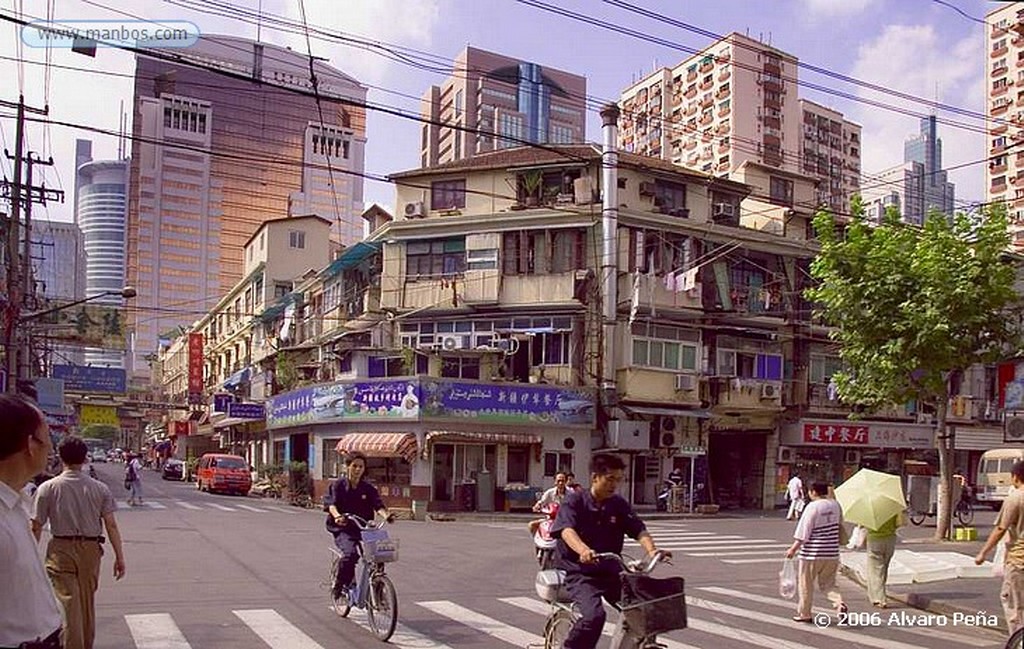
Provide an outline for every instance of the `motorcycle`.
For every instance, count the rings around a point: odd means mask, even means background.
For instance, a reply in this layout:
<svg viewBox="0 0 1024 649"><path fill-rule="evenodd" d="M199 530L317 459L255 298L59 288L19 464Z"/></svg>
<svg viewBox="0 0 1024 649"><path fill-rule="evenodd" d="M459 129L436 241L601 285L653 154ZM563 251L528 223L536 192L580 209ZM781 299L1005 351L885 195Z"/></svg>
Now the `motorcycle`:
<svg viewBox="0 0 1024 649"><path fill-rule="evenodd" d="M656 511L661 512L666 512L668 509L668 505L671 494L672 484L667 481L663 481L661 488L656 499Z"/></svg>
<svg viewBox="0 0 1024 649"><path fill-rule="evenodd" d="M554 569L554 556L556 544L556 539L550 534L559 508L558 503L549 503L539 511L547 516L541 521L533 535L536 557L541 570Z"/></svg>

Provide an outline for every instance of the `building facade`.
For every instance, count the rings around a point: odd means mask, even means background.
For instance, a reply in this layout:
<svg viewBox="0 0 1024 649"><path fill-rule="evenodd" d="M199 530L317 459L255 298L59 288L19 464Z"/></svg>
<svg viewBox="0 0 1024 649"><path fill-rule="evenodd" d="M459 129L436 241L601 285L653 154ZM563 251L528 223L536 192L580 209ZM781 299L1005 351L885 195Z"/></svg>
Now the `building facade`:
<svg viewBox="0 0 1024 649"><path fill-rule="evenodd" d="M243 245L264 220L314 214L331 221L331 240L346 245L362 239L362 173L364 164L366 87L320 60L315 63L320 107L312 96L308 58L284 48L233 37L202 37L195 46L178 52L185 59L179 64L142 56L137 59L128 230L128 281L139 291L130 325L136 338L136 371L145 370L144 356L156 350L160 336L206 312L243 277ZM238 76L226 77L217 70L226 70Z"/></svg>
<svg viewBox="0 0 1024 649"><path fill-rule="evenodd" d="M816 201L842 213L848 210L849 198L859 188L860 128L836 112L798 98L798 59L790 54L734 32L671 68L662 68L624 90L621 95L622 117L619 143L624 150L660 158L707 174L730 176L747 161L792 173L808 174L822 181Z"/></svg>
<svg viewBox="0 0 1024 649"><path fill-rule="evenodd" d="M1009 216L1012 245L1018 250L1024 248L1024 160L1024 154L1018 148L1021 141L1021 128L1024 124L1024 91L1013 89L1020 79L1019 65L1024 59L1024 2L1006 3L986 15L986 55L985 65L987 84L986 115L989 163L986 172L986 202L1005 202Z"/></svg>
<svg viewBox="0 0 1024 649"><path fill-rule="evenodd" d="M585 138L586 106L586 79L581 76L467 46L454 61L455 72L439 86L432 86L421 99L421 114L424 120L421 143L421 166L430 167L502 148L516 147L526 143L547 144L583 142Z"/></svg>
<svg viewBox="0 0 1024 649"><path fill-rule="evenodd" d="M68 302L84 298L86 285L86 259L82 234L77 224L45 220L35 220L32 224L32 256L36 289L35 294L50 303ZM64 363L81 364L84 360L84 350L78 346L56 345L48 354L50 363Z"/></svg>

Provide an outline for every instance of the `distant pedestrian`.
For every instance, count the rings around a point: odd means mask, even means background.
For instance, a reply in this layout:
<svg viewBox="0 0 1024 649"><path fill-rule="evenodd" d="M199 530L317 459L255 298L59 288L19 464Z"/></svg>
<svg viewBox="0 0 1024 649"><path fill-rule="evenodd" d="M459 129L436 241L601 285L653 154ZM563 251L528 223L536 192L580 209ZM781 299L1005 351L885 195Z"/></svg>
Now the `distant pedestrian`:
<svg viewBox="0 0 1024 649"><path fill-rule="evenodd" d="M1001 542L1004 534L1009 533L1009 541L1006 548L1003 578L1000 595L1010 636L1019 628L1024 628L1024 489L1019 488L1024 484L1024 461L1016 461L1011 469L1011 480L1014 487L1004 501L992 531L983 547L975 558L975 563L979 565L984 563L988 554Z"/></svg>
<svg viewBox="0 0 1024 649"><path fill-rule="evenodd" d="M675 467L670 473L667 477L667 481L671 484L672 487L678 487L683 486L685 478L683 472L679 467Z"/></svg>
<svg viewBox="0 0 1024 649"><path fill-rule="evenodd" d="M578 482L574 473L569 471L566 475L567 482L566 487L572 492L576 492L583 491L583 487Z"/></svg>
<svg viewBox="0 0 1024 649"><path fill-rule="evenodd" d="M21 490L32 477L44 471L52 448L48 427L42 412L24 397L0 393L0 585L0 647L34 646L43 649L60 649L61 611L43 566L31 528L30 502Z"/></svg>
<svg viewBox="0 0 1024 649"><path fill-rule="evenodd" d="M787 498L789 501L789 509L787 515L787 520L796 520L801 514L805 505L805 497L803 481L795 472L787 484Z"/></svg>
<svg viewBox="0 0 1024 649"><path fill-rule="evenodd" d="M811 612L815 583L822 590L839 613L844 613L848 610L836 583L839 560L839 544L840 528L843 523L841 509L837 501L828 498L829 486L822 482L816 482L811 485L809 492L811 502L806 506L794 532L794 542L786 553L786 558L793 558L799 551L798 585L798 610L793 620L799 622L812 622Z"/></svg>
<svg viewBox="0 0 1024 649"><path fill-rule="evenodd" d="M142 472L143 466L138 455L129 458L126 466L125 475L125 486L129 489L130 493L128 504L132 506L143 504Z"/></svg>
<svg viewBox="0 0 1024 649"><path fill-rule="evenodd" d="M867 593L869 601L877 608L887 608L887 598L886 589L889 567L894 554L897 540L896 532L901 525L902 514L896 514L876 529L868 529L866 538L867 560L866 564L867 580Z"/></svg>
<svg viewBox="0 0 1024 649"><path fill-rule="evenodd" d="M115 554L113 574L119 581L125 574L125 565L121 536L114 517L116 505L109 489L105 484L86 475L82 470L89 450L81 438L69 436L60 443L58 452L65 468L61 474L40 486L36 498L33 531L38 539L45 524L49 523L52 536L47 548L46 569L58 598L65 611L62 638L64 649L92 649L95 635L95 592L98 586L104 539L102 535L104 526Z"/></svg>

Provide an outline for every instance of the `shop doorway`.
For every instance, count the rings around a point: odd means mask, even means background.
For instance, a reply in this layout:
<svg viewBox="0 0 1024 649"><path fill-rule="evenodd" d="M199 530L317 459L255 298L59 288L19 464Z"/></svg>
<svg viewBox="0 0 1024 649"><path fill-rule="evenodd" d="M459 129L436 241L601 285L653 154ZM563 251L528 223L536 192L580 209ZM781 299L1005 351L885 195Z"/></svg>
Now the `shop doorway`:
<svg viewBox="0 0 1024 649"><path fill-rule="evenodd" d="M759 509L763 507L763 489L765 474L767 432L712 432L708 438L708 460L712 493L715 502L723 509Z"/></svg>
<svg viewBox="0 0 1024 649"><path fill-rule="evenodd" d="M433 465L432 469L433 485L432 500L436 501L449 502L453 499L454 469L454 444L434 443L433 448Z"/></svg>

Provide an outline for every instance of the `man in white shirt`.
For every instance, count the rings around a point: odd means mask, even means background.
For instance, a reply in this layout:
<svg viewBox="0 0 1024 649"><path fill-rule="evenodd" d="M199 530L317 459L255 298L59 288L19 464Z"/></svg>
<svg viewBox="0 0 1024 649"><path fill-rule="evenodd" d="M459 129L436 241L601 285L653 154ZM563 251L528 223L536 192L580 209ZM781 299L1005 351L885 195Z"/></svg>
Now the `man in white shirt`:
<svg viewBox="0 0 1024 649"><path fill-rule="evenodd" d="M839 548L840 528L843 523L841 509L837 501L828 498L829 486L822 482L814 482L809 491L811 501L805 508L794 533L794 541L785 556L792 559L799 551L798 589L798 611L792 620L800 622L812 622L811 612L815 581L839 613L845 613L847 608L836 584L836 578L839 562Z"/></svg>
<svg viewBox="0 0 1024 649"><path fill-rule="evenodd" d="M25 398L8 394L0 394L0 550L0 607L0 647L17 647L23 643L35 642L40 649L60 649L61 612L39 555L36 541L31 532L29 502L21 490L32 477L44 471L52 448L48 427L41 411Z"/></svg>
<svg viewBox="0 0 1024 649"><path fill-rule="evenodd" d="M805 504L803 483L801 479L798 475L794 474L789 481L787 487L787 496L790 503L787 516L787 520L794 520L799 517L803 510Z"/></svg>
<svg viewBox="0 0 1024 649"><path fill-rule="evenodd" d="M561 505L569 491L567 487L568 481L567 474L560 472L555 475L555 485L544 492L539 500L533 507L533 511L539 513L549 504L556 504ZM530 535L533 536L541 524L545 519L532 520L528 525Z"/></svg>

